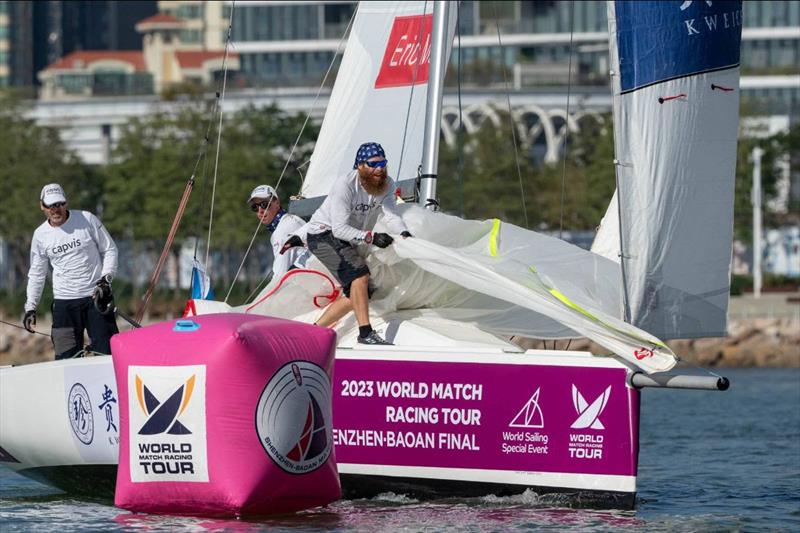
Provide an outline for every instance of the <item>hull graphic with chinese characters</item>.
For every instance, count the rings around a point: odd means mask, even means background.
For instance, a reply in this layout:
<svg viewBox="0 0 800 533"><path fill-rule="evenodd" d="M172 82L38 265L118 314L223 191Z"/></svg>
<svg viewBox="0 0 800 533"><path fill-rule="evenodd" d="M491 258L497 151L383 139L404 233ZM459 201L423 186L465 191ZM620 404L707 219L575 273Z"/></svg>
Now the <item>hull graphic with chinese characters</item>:
<svg viewBox="0 0 800 533"><path fill-rule="evenodd" d="M333 444L345 497L366 496L392 490L425 496L509 494L532 488L540 493L563 492L578 495L583 503L629 507L634 502L638 454L639 393L627 385L629 369L614 359L593 357L589 353L542 351L507 353L496 349L466 350L396 347L373 349L343 349L337 351L332 385L333 401ZM86 481L77 476L68 477L74 484L64 484L65 472L98 472L97 466L104 467L105 483L91 481L112 494L119 445L111 446L106 435L110 424L106 408L111 405L111 420L117 424L116 393L111 357L44 363L0 370L0 447L15 460L2 463L22 473L67 489L86 493ZM73 429L74 404L67 403L74 382L85 387L93 408L93 440L86 446ZM86 431L78 415L76 425ZM29 420L43 420L43 424L31 424Z"/></svg>

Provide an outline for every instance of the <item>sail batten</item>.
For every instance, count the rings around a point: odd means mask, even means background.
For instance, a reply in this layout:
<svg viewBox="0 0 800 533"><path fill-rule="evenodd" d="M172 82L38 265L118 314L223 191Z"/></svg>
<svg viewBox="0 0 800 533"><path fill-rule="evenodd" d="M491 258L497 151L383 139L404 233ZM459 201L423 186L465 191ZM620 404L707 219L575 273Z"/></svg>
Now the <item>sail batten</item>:
<svg viewBox="0 0 800 533"><path fill-rule="evenodd" d="M619 223L618 251L621 261L626 321L663 339L721 336L726 334L733 221L733 206L739 97L739 47L741 39L741 1L691 2L645 2L615 1L607 3L613 80L618 216L610 208L603 223L611 227ZM613 257L614 231L603 229L595 249Z"/></svg>

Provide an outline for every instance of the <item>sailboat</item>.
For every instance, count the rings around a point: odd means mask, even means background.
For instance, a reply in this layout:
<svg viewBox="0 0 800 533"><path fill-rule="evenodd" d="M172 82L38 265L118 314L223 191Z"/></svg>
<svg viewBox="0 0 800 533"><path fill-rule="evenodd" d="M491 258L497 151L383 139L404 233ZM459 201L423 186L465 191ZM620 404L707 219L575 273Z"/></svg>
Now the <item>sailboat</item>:
<svg viewBox="0 0 800 533"><path fill-rule="evenodd" d="M371 320L395 346L366 347L355 343L356 328L352 317L338 323L333 392L333 420L329 428L345 497L366 496L388 491L431 497L518 493L530 489L540 493L562 493L588 502L629 508L635 501L638 459L640 388L650 386L726 389L727 379L670 374L678 359L662 339L724 334L727 303L738 104L741 2L615 2L608 2L618 191L600 230L595 253L499 220L469 221L435 211L435 181L443 78L455 26L455 11L450 2L360 2L302 193L307 198L294 209L316 205L351 164L350 154L362 141L380 140L396 168L393 176L401 183L419 183L420 205L404 204L401 213L413 237L367 255L376 290L371 306ZM93 358L0 369L0 461L21 473L68 489L107 486L119 452L117 390L110 358ZM199 325L213 313L250 313L312 323L338 294L335 280L313 259L304 267L272 280L254 300L238 308L210 300L190 300L184 321ZM588 337L609 351L604 355L564 350L523 350L508 340L513 336L549 339ZM76 420L67 405L79 396L92 416Z"/></svg>

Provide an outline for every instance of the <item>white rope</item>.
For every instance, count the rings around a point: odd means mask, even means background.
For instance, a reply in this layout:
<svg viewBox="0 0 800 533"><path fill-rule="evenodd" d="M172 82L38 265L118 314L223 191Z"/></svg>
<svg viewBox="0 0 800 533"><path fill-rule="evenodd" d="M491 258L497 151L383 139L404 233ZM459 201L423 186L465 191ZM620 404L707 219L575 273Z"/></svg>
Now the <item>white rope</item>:
<svg viewBox="0 0 800 533"><path fill-rule="evenodd" d="M206 268L209 266L209 258L214 209L215 203L215 195L217 180L221 138L224 112L222 104L224 101L226 87L228 68L227 64L228 52L231 41L232 22L235 6L235 0L231 3L231 9L223 59L223 81L220 100L218 99L219 105L218 109L219 113L219 120L217 141L214 170L212 185L212 189L208 232L207 236L205 262Z"/></svg>
<svg viewBox="0 0 800 533"><path fill-rule="evenodd" d="M313 101L285 163L285 164L273 189L278 190L287 169L289 165L312 114L315 109L321 93L329 76L344 41L348 34L354 19L357 10L355 10L349 21L333 55L332 59L320 85ZM240 274L262 224L259 218L254 232L240 264L228 290L224 302L227 303L234 286ZM298 169L305 165L305 163Z"/></svg>
<svg viewBox="0 0 800 533"><path fill-rule="evenodd" d="M514 120L510 98L510 92L504 54L504 50L502 42L496 3L493 4L497 35L501 56L501 61L508 110L511 129L513 147L518 178L520 189L520 193L524 216L525 224L525 228L529 228L528 215L525 198L525 194L521 172L516 136Z"/></svg>

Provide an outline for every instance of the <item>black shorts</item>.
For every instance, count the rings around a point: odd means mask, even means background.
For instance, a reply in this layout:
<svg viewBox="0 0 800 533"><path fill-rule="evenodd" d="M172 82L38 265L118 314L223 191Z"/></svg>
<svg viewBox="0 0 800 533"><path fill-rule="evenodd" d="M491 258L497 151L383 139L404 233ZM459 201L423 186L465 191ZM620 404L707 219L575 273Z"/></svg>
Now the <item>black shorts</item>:
<svg viewBox="0 0 800 533"><path fill-rule="evenodd" d="M113 312L103 316L95 307L91 297L66 300L54 300L52 309L53 321L51 335L54 346L56 359L63 359L70 358L83 349L84 330L88 331L92 343L87 349L104 354L111 354L110 339L112 335L118 333L117 327Z"/></svg>
<svg viewBox="0 0 800 533"><path fill-rule="evenodd" d="M370 273L364 258L359 255L355 246L345 241L335 238L330 230L319 234L307 234L307 244L309 249L337 279L342 286L345 296L349 298L351 285L354 280Z"/></svg>

